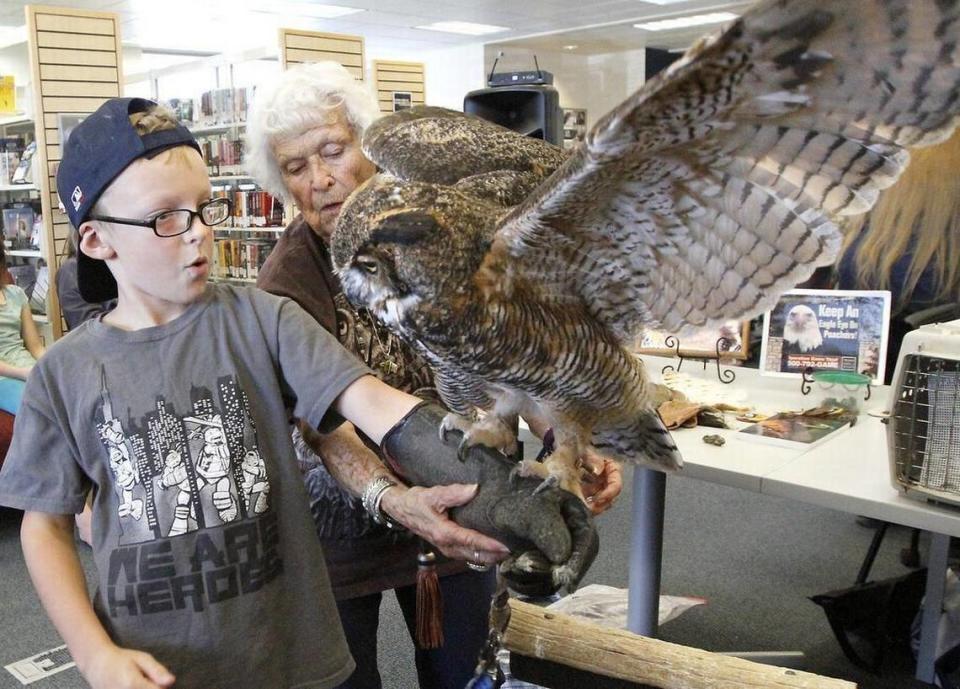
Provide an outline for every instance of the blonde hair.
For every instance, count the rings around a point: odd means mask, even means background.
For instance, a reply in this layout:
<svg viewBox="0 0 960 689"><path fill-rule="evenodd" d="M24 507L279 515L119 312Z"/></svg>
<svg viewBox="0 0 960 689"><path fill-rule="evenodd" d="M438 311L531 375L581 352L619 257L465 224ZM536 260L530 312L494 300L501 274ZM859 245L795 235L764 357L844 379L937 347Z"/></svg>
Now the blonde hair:
<svg viewBox="0 0 960 689"><path fill-rule="evenodd" d="M172 129L180 124L172 110L163 105L158 104L148 110L136 112L129 115L130 123L141 137L145 135L160 131L164 131Z"/></svg>
<svg viewBox="0 0 960 689"><path fill-rule="evenodd" d="M844 253L853 251L857 288L890 289L892 268L906 252L911 254L901 293L893 295L895 309L901 309L908 304L920 278L927 269L932 269L936 281L938 301L956 300L960 294L960 133L954 133L949 139L938 145L911 151L911 163L895 185L881 194L878 203L869 214L853 218L846 223Z"/></svg>
<svg viewBox="0 0 960 689"><path fill-rule="evenodd" d="M140 137L157 132L169 130L177 127L180 123L173 111L164 105L157 104L147 110L132 113L128 116L131 124ZM183 145L178 145L160 152L157 157L164 157L168 163L174 160L187 161L190 155L190 147ZM103 214L102 200L109 190L109 185L90 210L90 215Z"/></svg>

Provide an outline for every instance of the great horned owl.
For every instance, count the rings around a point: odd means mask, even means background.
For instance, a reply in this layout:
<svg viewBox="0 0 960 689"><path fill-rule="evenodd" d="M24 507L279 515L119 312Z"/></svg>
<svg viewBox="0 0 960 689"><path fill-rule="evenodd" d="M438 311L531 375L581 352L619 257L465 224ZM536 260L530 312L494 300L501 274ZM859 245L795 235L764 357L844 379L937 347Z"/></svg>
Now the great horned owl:
<svg viewBox="0 0 960 689"><path fill-rule="evenodd" d="M960 104L957 2L938 0L772 0L757 4L723 32L702 42L602 119L568 158L558 149L471 117L435 108L416 108L386 118L367 130L363 150L383 171L355 192L343 208L333 240L333 257L346 294L416 346L434 367L439 390L452 411L468 417L476 407L488 414L468 426L465 441L507 446L514 440L503 419L530 411L546 416L554 427L557 448L547 468L569 489L577 491L576 460L589 444L624 460L673 469L682 461L651 405L650 387L643 366L626 348L645 327L674 332L748 317L771 308L780 294L836 258L841 238L835 219L868 211L882 189L893 184L909 160L905 148L941 142L952 131Z"/></svg>

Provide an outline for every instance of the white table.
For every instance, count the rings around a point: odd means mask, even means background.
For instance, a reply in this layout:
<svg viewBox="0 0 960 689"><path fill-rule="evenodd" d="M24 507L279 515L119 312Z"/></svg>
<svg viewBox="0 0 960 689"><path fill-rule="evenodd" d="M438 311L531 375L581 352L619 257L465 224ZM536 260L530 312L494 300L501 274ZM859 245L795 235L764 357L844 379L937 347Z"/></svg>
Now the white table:
<svg viewBox="0 0 960 689"><path fill-rule="evenodd" d="M927 592L916 678L932 683L935 645L950 537L960 536L960 509L932 505L904 497L890 482L885 425L867 412L885 410L891 389L877 386L854 427L839 432L833 438L808 451L790 449L736 438L736 431L702 428L678 430L673 434L685 461L684 469L677 474L765 494L789 498L854 514L926 530L932 533L927 584ZM634 519L631 560L629 629L635 632L655 636L662 550L663 500L666 476L658 472L637 469L634 473ZM760 413L807 408L816 405L816 391L805 397L800 392L800 380L760 376L755 369L734 368L737 379L727 387L749 391L747 401ZM676 365L676 360L643 356L651 379L659 380L663 365ZM695 377L716 380L716 369L712 364L704 370L694 362L687 362L681 371ZM703 443L702 436L716 433L726 437L727 443L720 448Z"/></svg>

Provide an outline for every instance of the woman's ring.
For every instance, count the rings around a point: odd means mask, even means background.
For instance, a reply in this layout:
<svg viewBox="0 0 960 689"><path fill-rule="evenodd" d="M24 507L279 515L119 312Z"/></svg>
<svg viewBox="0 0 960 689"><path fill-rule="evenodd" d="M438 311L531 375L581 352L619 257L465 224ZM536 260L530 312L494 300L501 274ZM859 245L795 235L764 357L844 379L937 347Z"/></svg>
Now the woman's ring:
<svg viewBox="0 0 960 689"><path fill-rule="evenodd" d="M472 560L468 559L465 561L468 568L474 571L481 572L485 572L489 570L489 565L484 563L480 560L480 555L478 550L474 550Z"/></svg>

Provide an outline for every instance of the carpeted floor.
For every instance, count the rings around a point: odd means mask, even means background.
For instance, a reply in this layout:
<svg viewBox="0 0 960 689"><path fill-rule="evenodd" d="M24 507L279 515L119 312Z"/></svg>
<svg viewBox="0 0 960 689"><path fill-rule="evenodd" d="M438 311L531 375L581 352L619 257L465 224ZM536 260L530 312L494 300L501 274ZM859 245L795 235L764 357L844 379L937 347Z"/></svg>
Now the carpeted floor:
<svg viewBox="0 0 960 689"><path fill-rule="evenodd" d="M863 689L905 689L926 686L912 679L912 659L891 654L879 678L858 670L844 658L821 609L807 600L807 596L852 584L873 532L857 524L850 515L693 480L676 478L668 480L663 585L663 593L705 597L710 604L693 609L661 629L661 639L714 651L804 651L807 670L856 682ZM44 616L27 576L18 541L19 512L0 511L0 666L59 645L59 638ZM584 582L626 587L631 495L629 473L624 494L616 507L600 519L601 552ZM380 637L381 669L386 689L416 689L412 649L393 597L386 596ZM907 529L890 529L871 578L891 577L907 572L897 558L910 537ZM86 686L74 668L31 685L31 689L72 689ZM0 689L20 686L6 670L0 669ZM92 567L88 549L82 549L85 566Z"/></svg>

